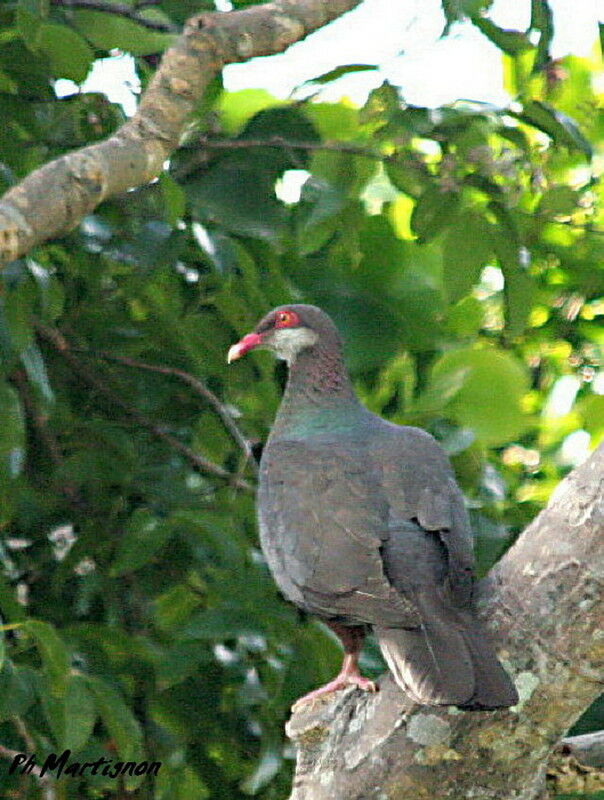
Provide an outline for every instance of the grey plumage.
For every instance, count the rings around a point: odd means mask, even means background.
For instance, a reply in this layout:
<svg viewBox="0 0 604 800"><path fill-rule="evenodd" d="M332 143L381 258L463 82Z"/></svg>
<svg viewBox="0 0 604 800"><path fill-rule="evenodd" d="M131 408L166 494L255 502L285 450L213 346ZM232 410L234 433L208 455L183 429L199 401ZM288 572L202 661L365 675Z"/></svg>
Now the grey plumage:
<svg viewBox="0 0 604 800"><path fill-rule="evenodd" d="M274 310L256 328L253 347L265 346L280 354L279 314L288 313L287 358L291 369L284 397L261 461L258 506L261 543L267 562L282 593L298 606L336 626L373 627L385 659L398 684L417 702L484 709L513 705L518 699L512 683L500 664L473 607L473 558L470 531L463 500L444 452L430 435L416 428L392 425L366 410L355 397L343 361L338 334L329 317L313 306L293 305ZM299 329L314 331L316 337L291 333ZM360 645L355 638L347 651L354 655ZM298 351L291 342L302 342Z"/></svg>

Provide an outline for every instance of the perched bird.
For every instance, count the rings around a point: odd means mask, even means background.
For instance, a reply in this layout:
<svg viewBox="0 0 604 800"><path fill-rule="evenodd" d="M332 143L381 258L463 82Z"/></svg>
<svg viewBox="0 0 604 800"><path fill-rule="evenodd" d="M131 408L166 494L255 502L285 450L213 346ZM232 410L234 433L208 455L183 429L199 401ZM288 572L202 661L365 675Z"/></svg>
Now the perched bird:
<svg viewBox="0 0 604 800"><path fill-rule="evenodd" d="M515 688L500 664L473 607L473 555L469 523L462 497L444 451L429 434L417 428L394 425L366 410L356 398L344 361L340 337L332 320L318 307L296 304L276 308L227 352L229 363L253 349L267 348L289 364L289 376L284 395L261 459L258 502L261 547L279 589L287 599L323 620L340 638L346 655L337 678L301 699L299 703L352 684L366 690L375 690L375 685L359 673L358 660L366 630L372 628L395 681L415 702L432 705L453 705L468 709L490 709L514 705L518 699Z"/></svg>

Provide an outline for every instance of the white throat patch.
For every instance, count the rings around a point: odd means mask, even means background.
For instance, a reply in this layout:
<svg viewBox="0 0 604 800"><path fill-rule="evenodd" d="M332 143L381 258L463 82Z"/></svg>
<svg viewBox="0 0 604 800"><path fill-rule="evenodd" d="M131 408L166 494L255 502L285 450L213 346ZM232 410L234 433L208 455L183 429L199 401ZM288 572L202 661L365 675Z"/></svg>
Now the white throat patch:
<svg viewBox="0 0 604 800"><path fill-rule="evenodd" d="M298 354L301 350L314 345L318 339L318 334L310 329L303 327L298 328L286 328L276 329L273 333L273 348L278 358L285 360L290 365L294 362Z"/></svg>

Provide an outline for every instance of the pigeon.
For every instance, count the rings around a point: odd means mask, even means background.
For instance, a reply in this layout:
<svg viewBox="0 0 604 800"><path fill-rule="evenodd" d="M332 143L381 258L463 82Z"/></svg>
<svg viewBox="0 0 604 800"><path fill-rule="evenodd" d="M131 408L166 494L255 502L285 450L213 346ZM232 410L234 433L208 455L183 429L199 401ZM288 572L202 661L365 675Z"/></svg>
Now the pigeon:
<svg viewBox="0 0 604 800"><path fill-rule="evenodd" d="M289 601L323 621L339 638L345 651L341 671L333 680L299 700L297 706L348 686L375 692L376 684L359 673L359 656L366 633L372 630L396 683L415 703L452 706L468 710L490 710L515 705L519 700L513 683L501 665L475 610L472 537L463 498L443 449L430 434L418 428L393 424L368 411L356 397L345 363L339 331L326 313L313 305L295 304L276 307L253 330L228 350L229 364L251 350L268 349L288 364L288 382L260 462L257 505L261 548L278 588Z"/></svg>

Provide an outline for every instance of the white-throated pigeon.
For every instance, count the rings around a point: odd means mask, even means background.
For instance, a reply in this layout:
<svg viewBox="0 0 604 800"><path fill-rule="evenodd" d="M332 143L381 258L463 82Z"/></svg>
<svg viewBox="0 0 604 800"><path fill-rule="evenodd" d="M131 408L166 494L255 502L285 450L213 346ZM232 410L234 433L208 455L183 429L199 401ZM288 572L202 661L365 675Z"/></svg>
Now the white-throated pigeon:
<svg viewBox="0 0 604 800"><path fill-rule="evenodd" d="M364 409L355 395L343 359L340 335L330 318L317 307L297 304L278 307L228 351L229 363L253 349L267 348L289 364L289 376L283 399L262 456L258 500L261 547L278 586L287 599L323 620L340 638L346 652L340 674L333 681L304 697L301 702L351 684L374 691L376 685L359 674L358 658L366 629L373 628L385 659L399 686L416 702L433 705L454 705L471 710L513 706L518 699L514 686L500 664L473 607L473 557L470 528L463 500L445 453L431 436L418 428L394 425Z"/></svg>

